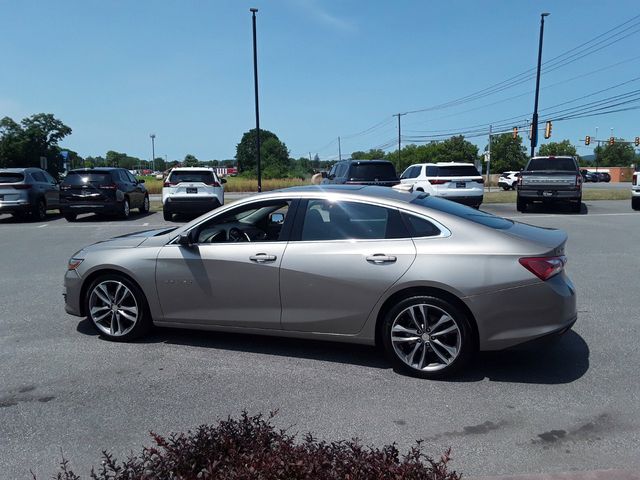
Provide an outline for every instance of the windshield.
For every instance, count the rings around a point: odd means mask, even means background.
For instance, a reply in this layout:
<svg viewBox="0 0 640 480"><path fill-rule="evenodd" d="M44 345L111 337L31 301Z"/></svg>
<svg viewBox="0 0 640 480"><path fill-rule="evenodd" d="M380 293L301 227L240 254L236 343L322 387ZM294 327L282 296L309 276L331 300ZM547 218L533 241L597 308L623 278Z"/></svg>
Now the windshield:
<svg viewBox="0 0 640 480"><path fill-rule="evenodd" d="M199 182L209 184L215 181L214 177L213 172L205 170L200 171L174 171L170 176L169 181L170 183L193 182Z"/></svg>
<svg viewBox="0 0 640 480"><path fill-rule="evenodd" d="M9 183L13 183L22 182L24 179L24 175L19 173L5 172L0 172L0 184Z"/></svg>
<svg viewBox="0 0 640 480"><path fill-rule="evenodd" d="M454 202L444 199L432 196L427 196L419 195L409 203L423 206L445 213L452 215L495 229L504 230L510 228L514 223L513 221L494 215Z"/></svg>
<svg viewBox="0 0 640 480"><path fill-rule="evenodd" d="M92 184L105 184L112 183L111 175L107 172L69 172L65 179L63 183L67 185L81 185L89 183Z"/></svg>
<svg viewBox="0 0 640 480"><path fill-rule="evenodd" d="M532 159L527 167L527 171L533 171L554 170L575 172L577 170L575 162L572 158L566 158L551 157L547 158L536 158Z"/></svg>
<svg viewBox="0 0 640 480"><path fill-rule="evenodd" d="M395 169L391 163L371 163L363 162L365 163L352 164L349 171L349 178L352 180L393 180L397 179Z"/></svg>

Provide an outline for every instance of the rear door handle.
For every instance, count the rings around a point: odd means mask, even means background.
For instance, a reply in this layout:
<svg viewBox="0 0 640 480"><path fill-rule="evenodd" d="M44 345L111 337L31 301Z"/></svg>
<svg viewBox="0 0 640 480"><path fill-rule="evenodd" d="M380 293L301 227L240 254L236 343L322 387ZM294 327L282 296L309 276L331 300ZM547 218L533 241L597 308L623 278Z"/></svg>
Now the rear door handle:
<svg viewBox="0 0 640 480"><path fill-rule="evenodd" d="M258 253L258 254L250 256L249 258L250 260L258 263L271 262L276 260L278 258L274 255L268 255L264 253Z"/></svg>
<svg viewBox="0 0 640 480"><path fill-rule="evenodd" d="M397 258L394 256L382 254L375 254L366 257L366 260L371 263L379 264L390 263L396 262Z"/></svg>

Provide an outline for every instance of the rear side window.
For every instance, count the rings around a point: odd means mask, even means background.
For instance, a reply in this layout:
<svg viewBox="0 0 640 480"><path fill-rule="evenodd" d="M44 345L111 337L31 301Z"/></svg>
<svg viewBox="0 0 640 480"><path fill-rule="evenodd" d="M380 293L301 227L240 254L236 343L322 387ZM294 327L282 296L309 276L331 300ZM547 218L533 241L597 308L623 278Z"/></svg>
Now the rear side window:
<svg viewBox="0 0 640 480"><path fill-rule="evenodd" d="M47 181L43 173L41 172L35 171L37 172L32 172L31 175L36 182L45 183L47 183Z"/></svg>
<svg viewBox="0 0 640 480"><path fill-rule="evenodd" d="M440 229L431 222L425 219L411 214L403 213L402 215L405 221L409 228L412 237L425 237L436 236L441 233Z"/></svg>
<svg viewBox="0 0 640 480"><path fill-rule="evenodd" d="M24 175L20 173L2 172L0 172L0 184L9 183L16 183L24 181Z"/></svg>
<svg viewBox="0 0 640 480"><path fill-rule="evenodd" d="M462 176L466 177L471 176L478 176L480 175L477 169L471 165L466 166L437 166L434 174L431 174L431 176L445 177L458 177Z"/></svg>
<svg viewBox="0 0 640 480"><path fill-rule="evenodd" d="M363 162L356 164L352 164L349 171L349 178L353 180L371 180L380 179L378 180L388 179L392 180L397 178L395 169L391 163Z"/></svg>
<svg viewBox="0 0 640 480"><path fill-rule="evenodd" d="M91 184L100 185L109 184L113 183L110 172L69 172L64 181L65 184L70 185L81 185L89 183Z"/></svg>
<svg viewBox="0 0 640 480"><path fill-rule="evenodd" d="M414 166L407 168L403 174L402 174L401 178L417 178L420 174L421 168L423 167L419 166Z"/></svg>
<svg viewBox="0 0 640 480"><path fill-rule="evenodd" d="M419 195L411 203L423 206L452 215L492 228L502 230L509 229L514 223L513 221L468 207L464 205L440 198L432 196L427 196Z"/></svg>
<svg viewBox="0 0 640 480"><path fill-rule="evenodd" d="M199 182L207 184L211 184L215 181L214 177L213 172L205 170L200 171L175 171L171 173L169 180L170 183L193 182Z"/></svg>
<svg viewBox="0 0 640 480"><path fill-rule="evenodd" d="M559 158L535 158L530 161L527 167L528 171L557 170L562 171L570 171L575 172L577 171L577 167L573 159L569 158Z"/></svg>

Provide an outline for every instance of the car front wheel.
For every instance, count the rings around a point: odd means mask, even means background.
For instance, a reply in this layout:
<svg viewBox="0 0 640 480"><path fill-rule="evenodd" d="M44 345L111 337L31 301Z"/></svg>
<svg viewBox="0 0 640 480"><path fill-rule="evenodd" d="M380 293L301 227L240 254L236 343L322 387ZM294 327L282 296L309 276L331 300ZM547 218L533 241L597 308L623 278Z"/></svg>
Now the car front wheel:
<svg viewBox="0 0 640 480"><path fill-rule="evenodd" d="M109 340L120 341L127 341L143 335L149 328L151 324L145 297L140 288L124 276L113 274L109 274L100 277L93 281L89 288L85 299L87 316L99 332Z"/></svg>
<svg viewBox="0 0 640 480"><path fill-rule="evenodd" d="M390 360L395 366L409 374L423 378L440 378L450 375L463 366L474 353L474 347L472 331L468 317L452 304L440 298L429 296L414 296L401 301L386 314L382 327L382 338L385 351Z"/></svg>

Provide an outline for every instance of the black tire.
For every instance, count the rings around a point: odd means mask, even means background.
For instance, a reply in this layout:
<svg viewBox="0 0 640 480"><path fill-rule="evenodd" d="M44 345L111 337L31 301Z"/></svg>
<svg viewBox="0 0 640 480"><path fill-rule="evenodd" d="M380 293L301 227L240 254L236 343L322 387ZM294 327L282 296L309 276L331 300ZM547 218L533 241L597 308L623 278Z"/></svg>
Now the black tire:
<svg viewBox="0 0 640 480"><path fill-rule="evenodd" d="M123 219L128 219L130 215L130 207L129 200L126 196L122 202L122 203L120 208L119 217Z"/></svg>
<svg viewBox="0 0 640 480"><path fill-rule="evenodd" d="M117 274L105 274L94 279L85 294L84 305L87 318L102 337L112 341L126 342L141 337L151 329L152 323L145 295L137 285L125 276ZM131 321L120 315L120 323L111 313L109 308L92 315L92 294L99 285L107 285L107 291L116 295L116 288L109 288L110 284L114 286L118 283L122 284L132 294L122 298L121 302L126 312L131 312L131 308L134 304L138 314L135 322L131 328ZM105 312L112 316L97 322L96 318ZM114 334L110 333L107 327L109 323L114 329ZM118 329L122 327L123 334L118 334ZM101 303L100 297L96 296L96 301ZM101 292L104 297L104 291Z"/></svg>
<svg viewBox="0 0 640 480"><path fill-rule="evenodd" d="M513 187L509 187L508 185L506 185L502 187L504 191L507 191L511 189Z"/></svg>
<svg viewBox="0 0 640 480"><path fill-rule="evenodd" d="M38 221L42 221L46 219L46 202L42 198L37 201L32 210L32 216L34 220Z"/></svg>
<svg viewBox="0 0 640 480"><path fill-rule="evenodd" d="M435 379L449 376L462 368L475 353L476 349L471 321L460 309L442 298L431 296L413 296L401 300L388 311L382 321L380 333L381 343L390 362L398 369L408 374L421 378ZM402 323L415 325L414 329L419 340L415 342L396 342L395 347L392 338L392 329ZM451 333L441 334L434 338L437 333L430 330L447 315L448 319L442 325L441 329L449 330L454 325L458 328ZM424 324L419 305L426 305L427 329ZM457 351L455 356L449 355L449 351L439 346L443 344ZM410 311L414 311L417 325L408 316ZM412 336L405 328L398 336ZM420 357L414 366L410 365L417 355ZM445 363L442 356L449 359L450 363ZM409 350L408 358L404 350Z"/></svg>
<svg viewBox="0 0 640 480"><path fill-rule="evenodd" d="M64 218L69 222L74 222L76 219L77 215L74 213L63 213Z"/></svg>
<svg viewBox="0 0 640 480"><path fill-rule="evenodd" d="M516 204L517 211L525 213L524 212L526 211L527 207L527 202L519 198L517 198L517 206Z"/></svg>
<svg viewBox="0 0 640 480"><path fill-rule="evenodd" d="M164 210L163 211L163 217L165 221L172 221L173 215L170 211Z"/></svg>
<svg viewBox="0 0 640 480"><path fill-rule="evenodd" d="M141 205L139 208L139 212L142 214L145 214L149 212L150 208L148 195L145 195L145 196Z"/></svg>
<svg viewBox="0 0 640 480"><path fill-rule="evenodd" d="M633 210L640 210L640 197L639 197L635 196L637 197L632 197L632 200L631 205Z"/></svg>
<svg viewBox="0 0 640 480"><path fill-rule="evenodd" d="M571 202L571 212L576 213L580 213L582 204L581 199L579 199L579 200L575 202Z"/></svg>

